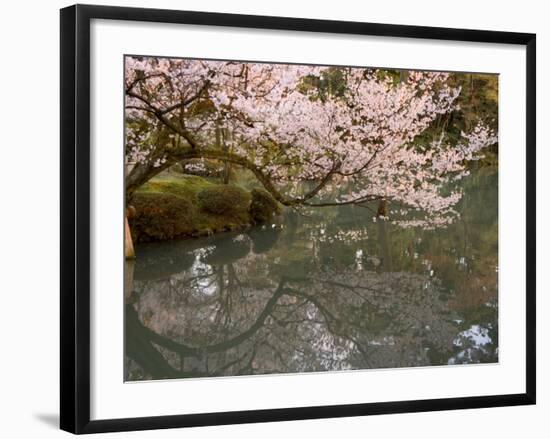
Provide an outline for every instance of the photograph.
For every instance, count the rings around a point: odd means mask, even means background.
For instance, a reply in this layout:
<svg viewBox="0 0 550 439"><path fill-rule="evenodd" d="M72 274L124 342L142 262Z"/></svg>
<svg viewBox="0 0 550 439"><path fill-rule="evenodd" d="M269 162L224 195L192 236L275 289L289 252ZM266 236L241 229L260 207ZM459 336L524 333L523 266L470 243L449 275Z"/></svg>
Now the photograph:
<svg viewBox="0 0 550 439"><path fill-rule="evenodd" d="M330 373L371 369L426 367L459 367L499 362L499 147L499 73L492 72L431 71L377 66L346 66L168 57L160 55L125 54L121 92L124 96L124 212L119 213L125 239L120 253L124 262L124 382L277 374Z"/></svg>

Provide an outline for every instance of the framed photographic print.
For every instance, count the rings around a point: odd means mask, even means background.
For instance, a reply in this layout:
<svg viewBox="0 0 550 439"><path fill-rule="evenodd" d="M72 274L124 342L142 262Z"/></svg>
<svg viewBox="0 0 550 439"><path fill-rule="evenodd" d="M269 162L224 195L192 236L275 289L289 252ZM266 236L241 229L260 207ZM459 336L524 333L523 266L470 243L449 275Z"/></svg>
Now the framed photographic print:
<svg viewBox="0 0 550 439"><path fill-rule="evenodd" d="M535 34L194 12L78 5L61 9L61 429L85 433L535 404Z"/></svg>

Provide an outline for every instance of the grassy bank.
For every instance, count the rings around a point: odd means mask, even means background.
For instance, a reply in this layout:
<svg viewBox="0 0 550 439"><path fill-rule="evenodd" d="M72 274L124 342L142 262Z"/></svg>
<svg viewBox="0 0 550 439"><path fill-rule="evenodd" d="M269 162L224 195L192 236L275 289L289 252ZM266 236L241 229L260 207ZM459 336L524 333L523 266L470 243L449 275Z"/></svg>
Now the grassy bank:
<svg viewBox="0 0 550 439"><path fill-rule="evenodd" d="M143 242L158 241L181 238L205 236L224 231L243 229L253 224L267 221L280 212L279 206L267 195L269 202L265 202L265 191L248 191L236 185L221 185L202 177L190 175L171 175L154 179L143 186L134 194L130 204L135 208L135 213L129 221L134 242Z"/></svg>

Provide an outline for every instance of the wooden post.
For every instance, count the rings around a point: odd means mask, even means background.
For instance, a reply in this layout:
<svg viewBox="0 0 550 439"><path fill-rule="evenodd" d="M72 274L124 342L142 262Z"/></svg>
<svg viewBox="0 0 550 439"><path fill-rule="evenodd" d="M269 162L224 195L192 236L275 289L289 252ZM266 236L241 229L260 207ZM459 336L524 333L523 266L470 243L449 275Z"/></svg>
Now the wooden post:
<svg viewBox="0 0 550 439"><path fill-rule="evenodd" d="M131 303L132 296L133 290L133 285L134 269L135 261L131 260L125 260L124 277L124 291L125 303Z"/></svg>
<svg viewBox="0 0 550 439"><path fill-rule="evenodd" d="M135 257L135 253L132 238L128 221L128 217L126 215L125 220L125 258L128 259L134 259Z"/></svg>
<svg viewBox="0 0 550 439"><path fill-rule="evenodd" d="M384 218L387 214L387 204L385 199L381 199L379 202L377 212L377 216L384 216Z"/></svg>

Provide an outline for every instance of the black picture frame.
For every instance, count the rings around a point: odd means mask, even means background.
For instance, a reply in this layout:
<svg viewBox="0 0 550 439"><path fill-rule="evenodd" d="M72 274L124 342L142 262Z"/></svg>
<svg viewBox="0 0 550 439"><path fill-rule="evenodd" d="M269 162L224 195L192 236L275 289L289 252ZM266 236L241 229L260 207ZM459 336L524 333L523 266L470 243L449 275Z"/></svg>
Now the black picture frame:
<svg viewBox="0 0 550 439"><path fill-rule="evenodd" d="M276 421L446 410L536 404L536 327L535 314L536 260L535 236L536 198L535 186L536 130L536 38L535 34L351 22L167 10L81 5L61 9L60 31L61 39L60 81L61 95L60 129L61 133L61 244L61 275L60 425L62 429L76 434ZM526 363L526 393L485 396L275 409L216 413L187 414L120 419L90 420L90 149L90 23L92 19L122 20L279 30L285 30L455 41L512 44L526 47L526 138L527 154L526 235Z"/></svg>

